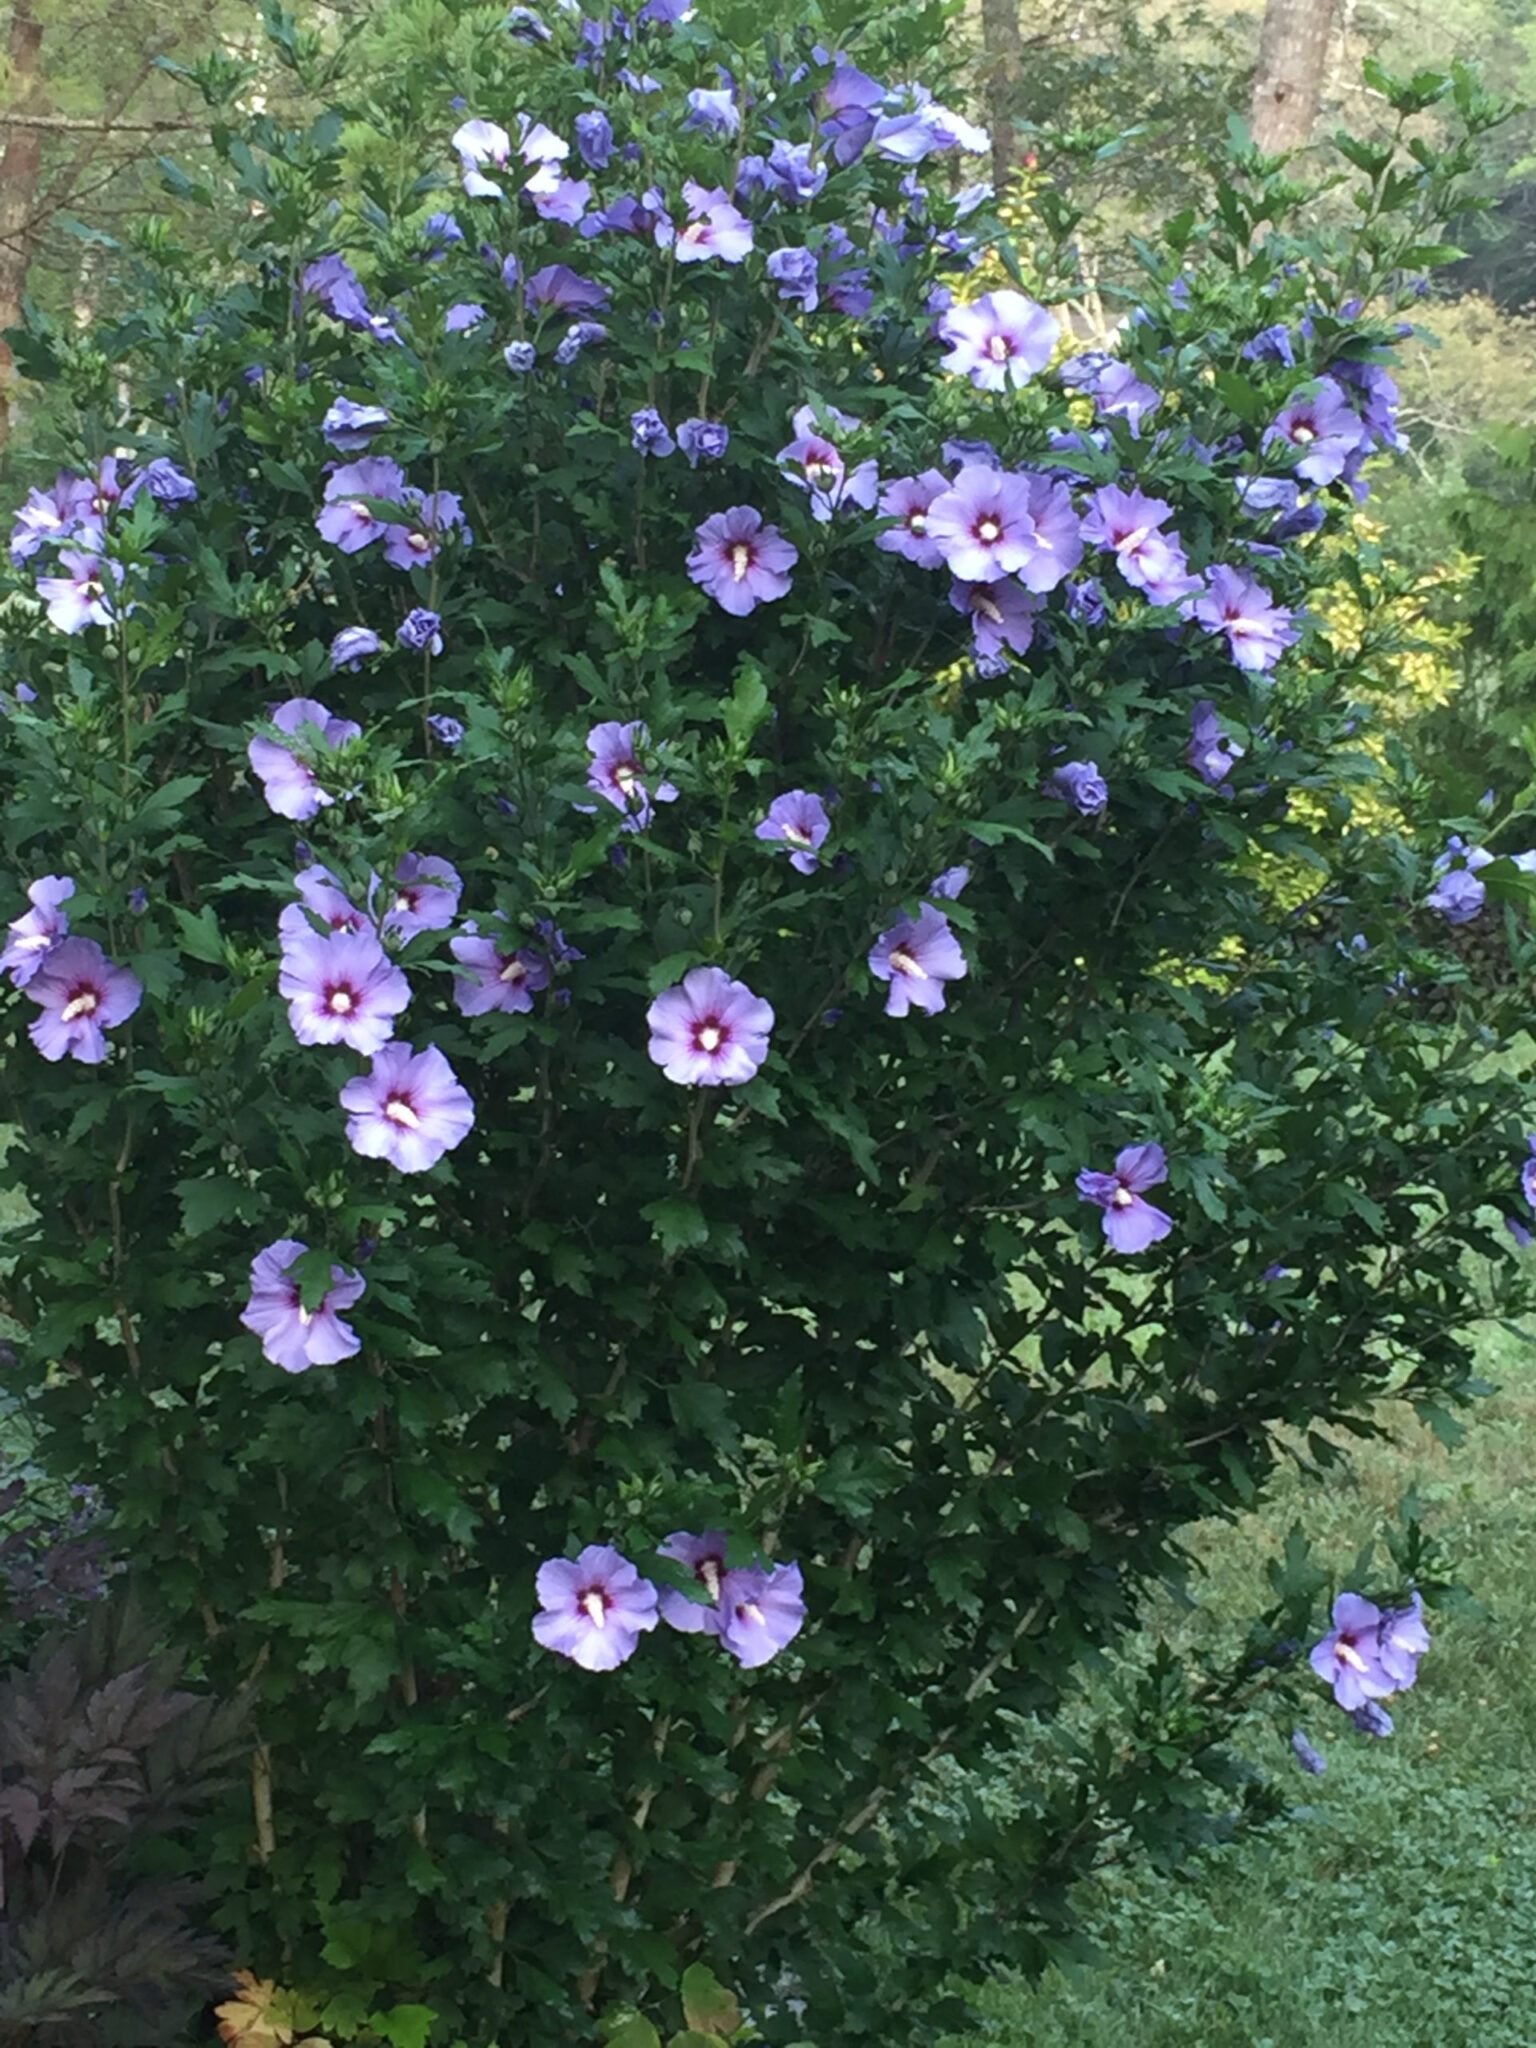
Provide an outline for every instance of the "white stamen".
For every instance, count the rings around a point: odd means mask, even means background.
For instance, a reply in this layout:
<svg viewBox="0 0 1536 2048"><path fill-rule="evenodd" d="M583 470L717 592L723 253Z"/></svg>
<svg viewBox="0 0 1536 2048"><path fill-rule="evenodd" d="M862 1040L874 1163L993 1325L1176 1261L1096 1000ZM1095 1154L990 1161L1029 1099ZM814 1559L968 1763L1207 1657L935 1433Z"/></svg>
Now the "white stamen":
<svg viewBox="0 0 1536 2048"><path fill-rule="evenodd" d="M1007 337L1001 334L994 334L989 337L985 347L985 354L996 363L1006 361L1012 353L1011 345Z"/></svg>
<svg viewBox="0 0 1536 2048"><path fill-rule="evenodd" d="M925 535L928 529L926 515L921 511L915 511L908 516L909 531L915 535L920 537Z"/></svg>
<svg viewBox="0 0 1536 2048"><path fill-rule="evenodd" d="M924 980L930 978L927 972L919 963L913 954L904 947L897 947L892 950L889 956L889 965L896 971L909 978Z"/></svg>
<svg viewBox="0 0 1536 2048"><path fill-rule="evenodd" d="M48 934L32 934L13 937L13 943L18 950L27 951L43 950L49 948L53 942L52 936Z"/></svg>
<svg viewBox="0 0 1536 2048"><path fill-rule="evenodd" d="M408 1130L417 1130L420 1126L420 1118L414 1109L403 1099L392 1096L385 1102L383 1115Z"/></svg>
<svg viewBox="0 0 1536 2048"><path fill-rule="evenodd" d="M704 1585L712 1600L718 1601L720 1592L721 1576L718 1562L712 1557L706 1557L700 1561L696 1569L697 1575Z"/></svg>
<svg viewBox="0 0 1536 2048"><path fill-rule="evenodd" d="M1125 1208L1133 1205L1135 1198L1133 1192L1124 1186L1116 1187L1110 1199L1112 1207Z"/></svg>
<svg viewBox="0 0 1536 2048"><path fill-rule="evenodd" d="M1341 1641L1335 1647L1335 1656L1358 1672L1364 1673L1368 1668L1364 1659L1347 1642Z"/></svg>
<svg viewBox="0 0 1536 2048"><path fill-rule="evenodd" d="M751 1600L740 1604L737 1611L738 1617L743 1618L755 1626L765 1626L765 1617L759 1605Z"/></svg>
<svg viewBox="0 0 1536 2048"><path fill-rule="evenodd" d="M733 581L739 582L744 579L751 564L751 550L744 542L734 543L729 551Z"/></svg>
<svg viewBox="0 0 1536 2048"><path fill-rule="evenodd" d="M806 832L796 825L787 823L781 827L783 837L786 841L804 847L809 847L812 843L810 834Z"/></svg>
<svg viewBox="0 0 1536 2048"><path fill-rule="evenodd" d="M1116 552L1121 555L1133 552L1141 546L1153 529L1149 526L1145 525L1135 528L1115 541Z"/></svg>
<svg viewBox="0 0 1536 2048"><path fill-rule="evenodd" d="M61 1013L62 1022L70 1022L79 1017L92 1015L99 1006L99 996L94 990L84 990L69 1001L64 1007Z"/></svg>
<svg viewBox="0 0 1536 2048"><path fill-rule="evenodd" d="M366 523L372 523L372 516L365 503L359 500L349 501L348 508L355 518Z"/></svg>
<svg viewBox="0 0 1536 2048"><path fill-rule="evenodd" d="M501 983L508 984L519 982L526 977L527 969L525 964L515 956L509 959L498 975L498 979Z"/></svg>
<svg viewBox="0 0 1536 2048"><path fill-rule="evenodd" d="M1003 621L1002 611L995 602L983 592L977 591L972 598L972 607L974 612L995 625L1001 625Z"/></svg>
<svg viewBox="0 0 1536 2048"><path fill-rule="evenodd" d="M307 1328L313 1319L313 1313L306 1309L301 1303L296 1306L297 1317L301 1326Z"/></svg>
<svg viewBox="0 0 1536 2048"><path fill-rule="evenodd" d="M425 553L430 549L431 544L429 538L424 532L417 530L411 532L407 537L407 544L414 552Z"/></svg>
<svg viewBox="0 0 1536 2048"><path fill-rule="evenodd" d="M601 1590L591 1588L579 1596L579 1604L595 1627L601 1629L605 1627L606 1617L606 1602Z"/></svg>
<svg viewBox="0 0 1536 2048"><path fill-rule="evenodd" d="M977 536L984 542L990 544L1000 539L1002 530L999 520L989 516L980 521L977 530Z"/></svg>
<svg viewBox="0 0 1536 2048"><path fill-rule="evenodd" d="M720 1045L724 1037L723 1029L716 1022L706 1022L698 1028L697 1041L699 1048L708 1053L713 1053Z"/></svg>
<svg viewBox="0 0 1536 2048"><path fill-rule="evenodd" d="M614 780L622 795L628 799L640 782L639 771L633 763L621 763L613 770Z"/></svg>
<svg viewBox="0 0 1536 2048"><path fill-rule="evenodd" d="M1293 442L1303 445L1310 444L1316 437L1315 430L1302 423L1297 423L1292 427L1291 436Z"/></svg>
<svg viewBox="0 0 1536 2048"><path fill-rule="evenodd" d="M332 990L327 999L327 1007L333 1014L344 1015L350 1013L354 1006L354 999L350 992L342 988Z"/></svg>

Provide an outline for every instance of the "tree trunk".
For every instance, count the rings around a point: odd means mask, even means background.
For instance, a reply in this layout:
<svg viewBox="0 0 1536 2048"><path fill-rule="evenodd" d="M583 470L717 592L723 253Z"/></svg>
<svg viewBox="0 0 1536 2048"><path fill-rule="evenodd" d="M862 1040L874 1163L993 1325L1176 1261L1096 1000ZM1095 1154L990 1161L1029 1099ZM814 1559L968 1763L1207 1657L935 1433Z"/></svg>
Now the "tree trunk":
<svg viewBox="0 0 1536 2048"><path fill-rule="evenodd" d="M1019 0L981 0L982 39L985 58L983 92L992 144L993 184L1001 197L1019 159L1018 139L1013 124L1016 91L1022 68L1023 47L1019 19Z"/></svg>
<svg viewBox="0 0 1536 2048"><path fill-rule="evenodd" d="M1311 140L1320 105L1337 0L1266 0L1249 122L1256 146L1271 154L1302 148Z"/></svg>
<svg viewBox="0 0 1536 2048"><path fill-rule="evenodd" d="M6 124L0 112L0 130L4 135L4 146L0 153L0 333L19 324L31 257L42 154L43 130ZM29 111L40 94L42 28L31 0L14 0L9 42L9 105L15 112ZM0 455L4 452L9 432L14 360L10 348L0 338Z"/></svg>

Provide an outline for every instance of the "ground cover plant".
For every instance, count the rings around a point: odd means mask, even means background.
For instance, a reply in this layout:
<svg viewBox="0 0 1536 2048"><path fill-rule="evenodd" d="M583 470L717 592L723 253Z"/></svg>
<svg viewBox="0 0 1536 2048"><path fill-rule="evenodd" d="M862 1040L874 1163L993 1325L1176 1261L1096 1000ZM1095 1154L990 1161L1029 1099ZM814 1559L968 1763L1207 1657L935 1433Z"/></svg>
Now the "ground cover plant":
<svg viewBox="0 0 1536 2048"><path fill-rule="evenodd" d="M72 462L17 511L3 689L7 1179L26 1205L4 1291L49 1470L92 1484L205 1687L251 1701L249 1778L204 1845L217 1932L335 2034L375 2013L384 2039L558 2044L723 2030L737 2003L770 2042L918 2041L965 2016L964 1982L998 1960L1037 1966L1070 1939L1070 1888L1105 1853L1168 1845L1275 1805L1225 1745L1261 1687L1335 1698L1367 1722L1416 1677L1429 1577L1411 1541L1368 1585L1297 1565L1229 1667L1168 1662L1117 1741L1101 1730L1002 1805L966 1775L1039 1734L1179 1561L1183 1526L1251 1501L1284 1456L1274 1430L1363 1421L1385 1384L1442 1428L1474 1387L1460 1264L1528 1206L1517 1094L1490 1063L1513 999L1462 1000L1436 933L1483 918L1528 962L1519 823L1490 816L1448 850L1404 763L1356 742L1404 630L1352 509L1394 433L1390 348L1472 152L1414 132L1431 101L1477 132L1499 114L1469 78L1382 80L1409 148L1357 150L1362 224L1338 242L1296 225L1307 190L1240 147L1217 221L1175 220L1114 355L1066 353L1054 313L1073 222L1047 208L1024 291L966 289L992 225L971 121L911 75L937 24L898 15L852 57L807 31L745 51L657 0L635 17L499 17L444 64L295 134L238 113L239 67L205 67L226 178L178 192L202 216L195 261L164 222L138 238L132 317L113 332L35 331L25 361L75 404ZM1308 603L1355 564L1361 607L1343 649ZM396 144L353 181L341 138L364 115ZM1389 775L1402 831L1360 825L1354 808Z"/></svg>

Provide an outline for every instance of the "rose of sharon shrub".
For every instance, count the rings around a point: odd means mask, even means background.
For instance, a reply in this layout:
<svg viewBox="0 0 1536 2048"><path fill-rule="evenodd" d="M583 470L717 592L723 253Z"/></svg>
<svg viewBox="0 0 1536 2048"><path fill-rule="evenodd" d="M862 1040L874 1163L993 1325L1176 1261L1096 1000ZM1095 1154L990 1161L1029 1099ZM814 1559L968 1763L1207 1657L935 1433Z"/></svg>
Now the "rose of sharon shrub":
<svg viewBox="0 0 1536 2048"><path fill-rule="evenodd" d="M30 344L76 391L75 459L19 512L5 647L6 1182L31 1204L6 1281L54 1470L100 1485L128 1552L212 1683L255 1696L256 1801L231 1801L204 1866L241 1957L289 1984L433 2008L442 2040L586 2042L600 2011L661 2008L686 1966L715 1968L772 2042L925 2041L961 2014L956 1972L1040 1962L1067 1936L1067 1887L1125 1834L1162 1840L1227 1795L1214 1759L1251 1682L1204 1686L991 1801L1010 1748L1044 1738L1089 1654L1129 1631L1189 1519L1247 1503L1277 1462L1276 1428L1358 1417L1387 1384L1434 1416L1466 1393L1462 1256L1494 1246L1524 1137L1488 1056L1506 1019L1427 1024L1414 1003L1416 914L1435 853L1354 830L1337 761L1360 712L1309 619L1311 525L1346 533L1366 454L1390 441L1385 325L1348 306L1329 249L1251 230L1286 198L1252 161L1225 188L1226 219L1154 258L1122 362L1060 372L1061 322L1022 291L966 292L991 224L970 176L986 138L911 75L911 48L737 50L658 0L629 22L564 15L486 43L470 76L403 78L348 125L375 140L338 211L340 122L233 137L195 259L172 224L144 236L129 329ZM1397 188L1350 257L1352 282L1392 293ZM1312 865L1318 901L1282 913L1258 879L1269 855ZM1280 540L1257 478L1278 479L1310 519ZM1279 322L1299 335L1285 362L1243 350ZM1522 882L1493 856L1478 879L1507 904ZM1434 204L1461 159L1414 185Z"/></svg>

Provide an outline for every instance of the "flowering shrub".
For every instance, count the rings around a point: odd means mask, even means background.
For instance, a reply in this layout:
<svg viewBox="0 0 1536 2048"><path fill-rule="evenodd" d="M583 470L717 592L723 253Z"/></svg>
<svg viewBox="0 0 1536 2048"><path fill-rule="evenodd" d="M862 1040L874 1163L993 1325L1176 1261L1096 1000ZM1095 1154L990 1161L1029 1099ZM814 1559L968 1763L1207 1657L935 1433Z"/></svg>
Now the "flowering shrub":
<svg viewBox="0 0 1536 2048"><path fill-rule="evenodd" d="M967 276L993 229L973 173L986 138L872 45L855 65L803 36L748 54L652 0L633 21L513 14L462 75L403 78L369 115L410 150L409 179L369 173L344 209L338 118L301 135L221 123L231 191L182 194L214 211L212 273L160 225L142 235L134 321L116 334L33 336L28 365L68 380L80 405L74 463L18 513L3 723L8 1179L30 1205L6 1285L57 1470L92 1482L208 1682L255 1697L251 1790L207 1847L221 1928L259 1976L325 2002L431 2009L445 2041L589 2041L597 2013L648 2031L688 1967L715 1969L767 2041L920 2040L960 2015L955 1971L1040 1961L1067 1935L1066 1891L1111 1840L1155 1838L1225 1782L1211 1761L1256 1682L1187 1687L1161 1667L1129 1747L1098 1740L1007 1808L935 1792L1045 1725L1177 1558L1180 1525L1251 1501L1280 1456L1276 1427L1360 1420L1388 1383L1433 1418L1469 1392L1460 1261L1493 1242L1523 1146L1488 1015L1432 1027L1396 994L1435 849L1352 829L1342 763L1358 678L1310 610L1340 558L1308 549L1393 438L1388 322L1363 313L1413 272L1467 153L1369 167L1366 225L1346 250L1292 234L1280 170L1242 158L1215 223L1175 222L1118 359L1067 359L1048 303ZM1265 855L1306 860L1363 951L1278 908L1254 877ZM1065 281L1058 247L1028 252L1041 300ZM1211 982L1170 982L1167 958L1218 961ZM1480 884L1512 900L1523 879L1491 858Z"/></svg>

